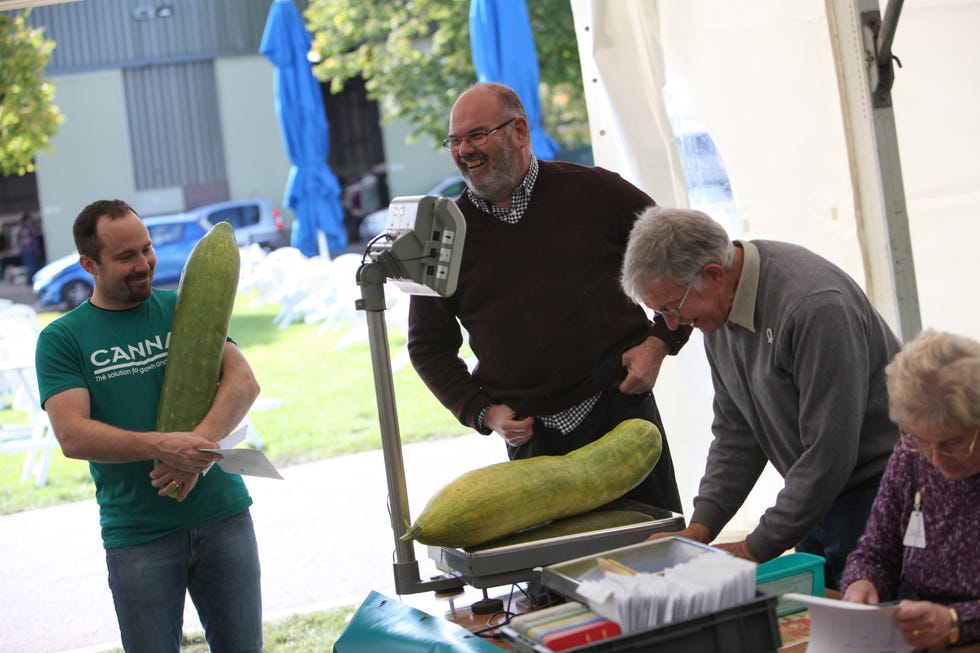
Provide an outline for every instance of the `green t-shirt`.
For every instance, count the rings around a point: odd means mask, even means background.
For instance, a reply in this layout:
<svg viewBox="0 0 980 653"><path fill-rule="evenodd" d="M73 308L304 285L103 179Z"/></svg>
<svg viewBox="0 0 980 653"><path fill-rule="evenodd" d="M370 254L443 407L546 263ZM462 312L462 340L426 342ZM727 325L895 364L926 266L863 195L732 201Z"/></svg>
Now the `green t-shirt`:
<svg viewBox="0 0 980 653"><path fill-rule="evenodd" d="M87 302L47 326L39 336L36 354L36 367L42 406L52 396L69 389L84 388L89 391L92 418L127 430L150 431L155 429L157 407L165 370L176 291L154 290L152 296L135 308L121 311L103 310ZM139 544L182 530L201 527L238 514L253 502L240 476L228 474L216 466L200 479L183 503L158 495L149 478L153 463L147 460L128 463L89 463L100 511L103 542L106 548Z"/></svg>

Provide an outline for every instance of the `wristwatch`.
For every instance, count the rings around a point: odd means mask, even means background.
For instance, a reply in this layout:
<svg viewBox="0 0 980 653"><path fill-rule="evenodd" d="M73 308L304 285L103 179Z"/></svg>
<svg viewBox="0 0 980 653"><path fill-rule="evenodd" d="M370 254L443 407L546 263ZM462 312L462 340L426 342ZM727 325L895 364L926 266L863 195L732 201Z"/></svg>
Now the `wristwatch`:
<svg viewBox="0 0 980 653"><path fill-rule="evenodd" d="M948 607L951 619L948 639L948 643L952 645L958 642L960 633L959 620L958 615L954 608Z"/></svg>

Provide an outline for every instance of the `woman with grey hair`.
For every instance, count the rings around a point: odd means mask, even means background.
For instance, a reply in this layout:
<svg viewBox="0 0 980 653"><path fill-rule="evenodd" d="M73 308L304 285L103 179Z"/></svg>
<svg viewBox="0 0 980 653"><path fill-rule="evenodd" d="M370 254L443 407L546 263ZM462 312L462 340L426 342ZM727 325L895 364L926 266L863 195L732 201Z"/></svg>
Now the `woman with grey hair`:
<svg viewBox="0 0 980 653"><path fill-rule="evenodd" d="M980 432L980 343L963 336L928 329L905 347L886 368L890 415L902 434L883 476L868 525L855 551L850 554L842 580L845 601L873 604L909 594L913 600L902 600L894 619L908 644L922 648L980 641L980 556L977 549L977 534L980 527L980 446L976 443Z"/></svg>

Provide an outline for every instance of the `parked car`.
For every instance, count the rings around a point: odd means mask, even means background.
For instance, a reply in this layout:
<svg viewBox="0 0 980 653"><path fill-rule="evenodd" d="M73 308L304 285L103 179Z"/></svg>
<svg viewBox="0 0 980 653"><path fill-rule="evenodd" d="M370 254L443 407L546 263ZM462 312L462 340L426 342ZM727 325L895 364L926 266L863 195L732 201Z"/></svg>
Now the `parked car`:
<svg viewBox="0 0 980 653"><path fill-rule="evenodd" d="M278 209L265 199L243 199L226 201L204 205L184 212L185 215L203 218L210 226L226 220L233 226L239 248L256 243L268 251L289 245L290 234L286 228Z"/></svg>
<svg viewBox="0 0 980 653"><path fill-rule="evenodd" d="M161 216L144 219L157 257L157 262L154 277L154 285L159 287L174 286L178 283L186 261L195 244L211 227L200 215L183 214L170 216ZM73 253L56 260L40 269L34 276L33 286L40 307L65 304L70 311L92 296L94 285L92 277L79 263L79 254Z"/></svg>
<svg viewBox="0 0 980 653"><path fill-rule="evenodd" d="M359 231L360 239L366 243L384 230L387 222L387 214L388 206L367 215L360 224ZM460 175L456 174L445 178L430 189L420 195L455 198L461 194L466 187L466 183Z"/></svg>

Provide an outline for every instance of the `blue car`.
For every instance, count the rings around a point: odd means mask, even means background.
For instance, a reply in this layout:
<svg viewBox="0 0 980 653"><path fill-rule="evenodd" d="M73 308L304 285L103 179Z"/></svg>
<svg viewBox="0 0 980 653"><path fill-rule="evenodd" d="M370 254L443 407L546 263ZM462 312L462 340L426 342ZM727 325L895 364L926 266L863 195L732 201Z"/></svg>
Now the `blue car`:
<svg viewBox="0 0 980 653"><path fill-rule="evenodd" d="M176 286L189 254L200 238L204 236L211 225L198 216L182 215L153 217L144 219L158 260L154 275L154 285L159 287ZM64 304L70 311L92 296L94 285L91 275L81 267L77 252L56 260L40 269L34 276L33 286L40 308Z"/></svg>

